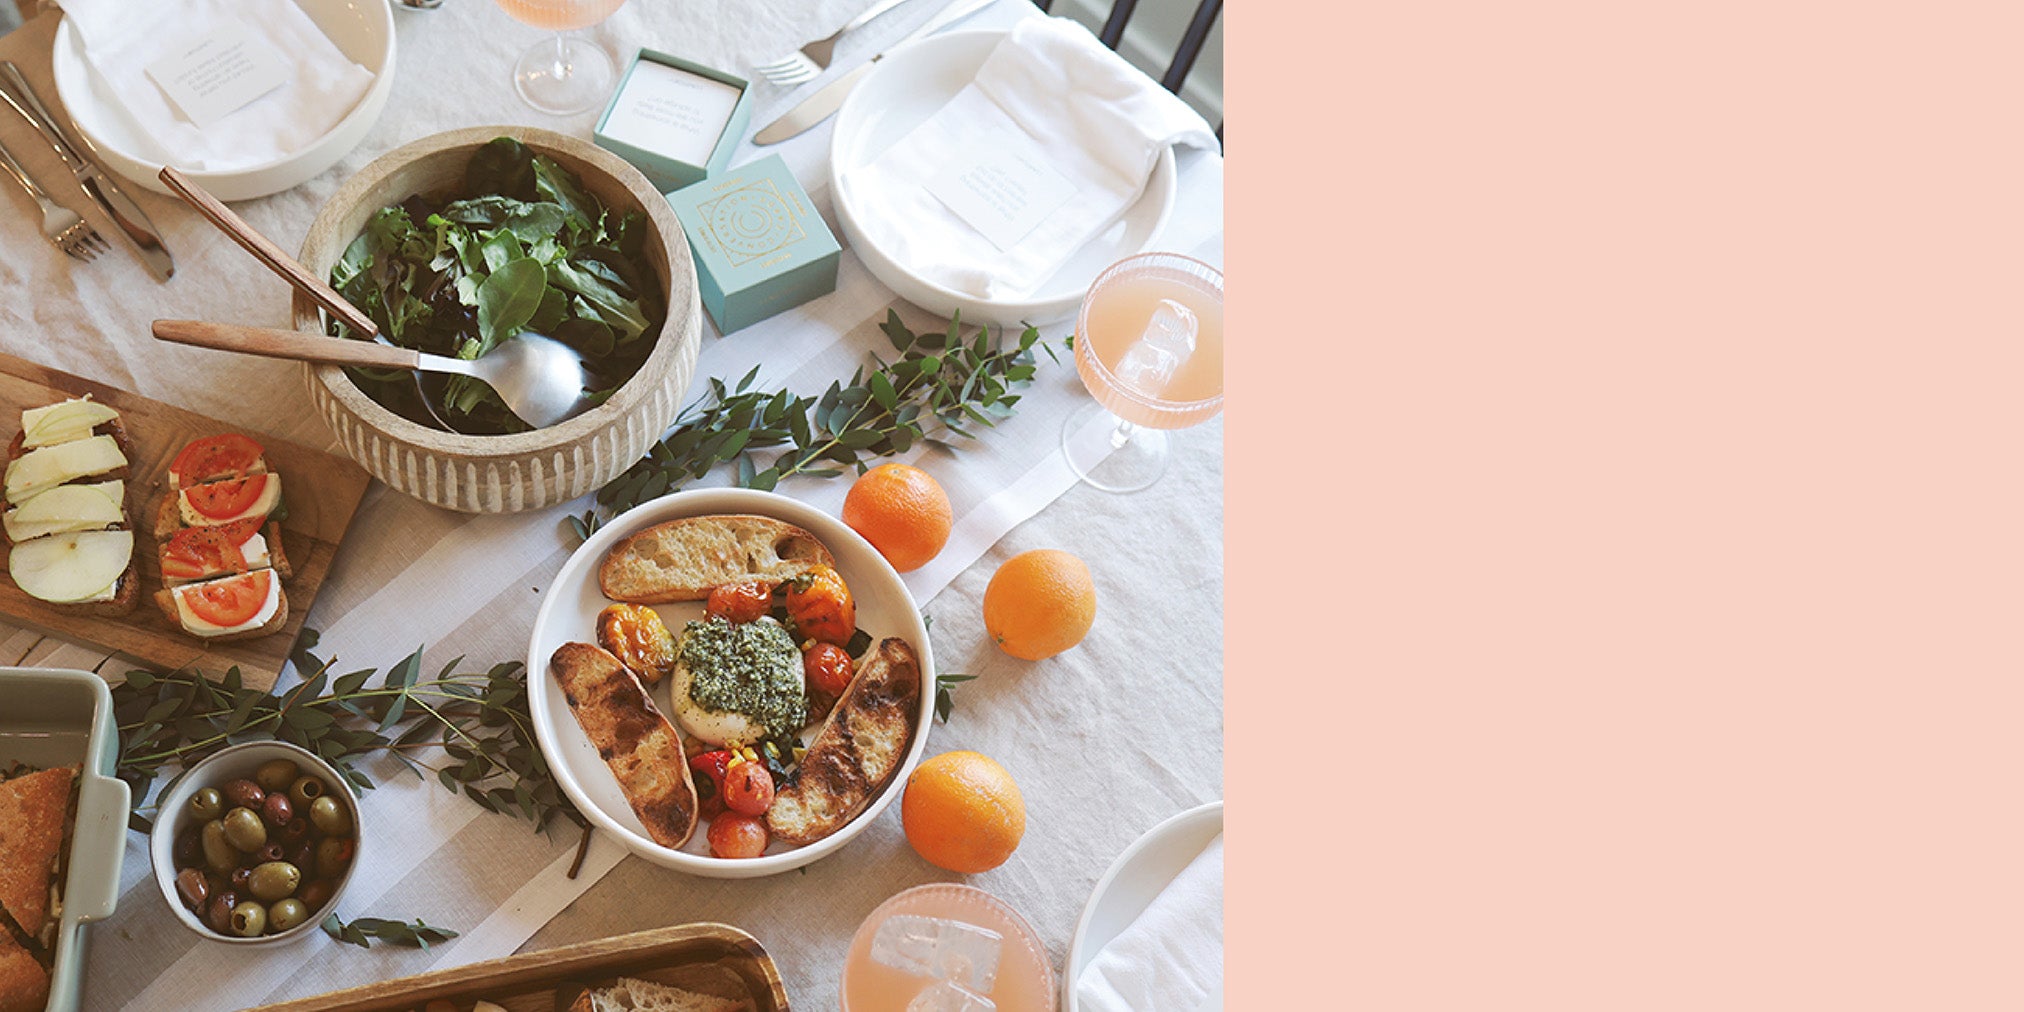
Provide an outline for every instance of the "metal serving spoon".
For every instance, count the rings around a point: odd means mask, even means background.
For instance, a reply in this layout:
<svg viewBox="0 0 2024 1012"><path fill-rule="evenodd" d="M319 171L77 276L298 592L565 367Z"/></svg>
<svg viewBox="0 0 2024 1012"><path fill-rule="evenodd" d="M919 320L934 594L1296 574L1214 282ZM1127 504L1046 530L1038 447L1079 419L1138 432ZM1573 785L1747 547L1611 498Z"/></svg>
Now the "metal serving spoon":
<svg viewBox="0 0 2024 1012"><path fill-rule="evenodd" d="M307 334L301 332L184 320L155 320L152 334L163 341L268 357L368 368L435 372L467 376L489 384L518 418L537 428L558 424L580 412L589 404L584 392L589 380L577 351L554 339L527 331L508 339L475 360L456 359L383 344Z"/></svg>
<svg viewBox="0 0 2024 1012"><path fill-rule="evenodd" d="M450 373L474 377L492 387L515 415L535 429L555 424L587 409L588 374L578 351L546 335L525 331L502 342L475 361L431 355L385 343L374 321L209 193L170 166L160 170L161 181L268 268L367 341L321 337L305 333L193 321L157 320L154 325L155 337L169 341L269 357L385 369L417 371L416 398L434 420L448 431L462 431L434 402L441 389L430 390L418 372Z"/></svg>

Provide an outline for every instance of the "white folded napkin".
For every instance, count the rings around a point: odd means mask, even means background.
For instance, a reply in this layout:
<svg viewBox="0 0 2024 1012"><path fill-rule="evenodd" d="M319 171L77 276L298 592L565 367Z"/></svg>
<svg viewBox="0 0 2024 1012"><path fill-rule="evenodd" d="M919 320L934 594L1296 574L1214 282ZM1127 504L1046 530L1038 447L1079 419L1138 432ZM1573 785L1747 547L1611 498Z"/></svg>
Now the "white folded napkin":
<svg viewBox="0 0 2024 1012"><path fill-rule="evenodd" d="M840 179L869 241L909 269L943 286L978 297L1000 299L1029 296L1079 248L1110 225L1140 198L1160 153L1174 143L1214 148L1213 131L1190 107L1108 49L1079 24L1059 18L1031 18L1017 24L986 60L973 80L946 105L873 161ZM1027 216L987 233L949 203L953 175L970 176L977 203L1033 207Z"/></svg>
<svg viewBox="0 0 2024 1012"><path fill-rule="evenodd" d="M1075 983L1078 1007L1089 1012L1147 1012L1154 1009L1181 1012L1220 1008L1223 976L1222 917L1223 873L1222 840L1219 834L1124 931L1108 943L1086 967Z"/></svg>
<svg viewBox="0 0 2024 1012"><path fill-rule="evenodd" d="M159 145L158 155L177 168L217 171L252 167L298 153L323 136L353 109L372 84L373 73L348 59L293 0L57 0L81 37L88 60L133 121ZM244 23L259 47L279 55L291 74L282 85L201 129L179 108L148 73L149 66L234 20Z"/></svg>

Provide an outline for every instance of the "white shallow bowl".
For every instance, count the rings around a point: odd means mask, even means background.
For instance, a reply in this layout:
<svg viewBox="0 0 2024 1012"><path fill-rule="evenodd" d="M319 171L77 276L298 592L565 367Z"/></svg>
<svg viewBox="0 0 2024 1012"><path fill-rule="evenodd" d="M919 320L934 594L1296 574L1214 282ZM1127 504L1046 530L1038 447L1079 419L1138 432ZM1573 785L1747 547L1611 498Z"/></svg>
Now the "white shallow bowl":
<svg viewBox="0 0 2024 1012"><path fill-rule="evenodd" d="M1063 988L1063 1007L1070 1012L1077 1010L1076 981L1099 952L1125 930L1196 857L1223 831L1223 801L1216 801L1185 811L1162 822L1128 846L1099 879L1081 915L1071 941Z"/></svg>
<svg viewBox="0 0 2024 1012"><path fill-rule="evenodd" d="M296 941L318 930L321 922L334 912L364 859L364 831L357 800L347 782L325 760L291 743L270 740L245 742L222 749L194 765L163 789L157 799L158 815L149 838L149 855L155 879L167 904L181 924L208 940L240 946L272 946ZM261 765L277 758L295 761L304 775L312 774L324 781L330 796L338 799L350 814L356 846L352 861L334 887L331 898L297 927L277 934L248 938L228 936L213 931L181 903L174 884L178 872L172 856L176 834L201 823L185 810L192 795L206 787L219 788L236 779L251 779Z"/></svg>
<svg viewBox="0 0 2024 1012"><path fill-rule="evenodd" d="M874 276L906 300L946 318L960 313L964 322L1009 326L1058 322L1074 314L1093 279L1113 262L1149 249L1171 213L1176 197L1177 175L1172 148L1163 150L1141 198L1113 225L1077 251L1030 296L1018 299L982 299L932 282L868 241L839 180L847 173L871 162L946 104L972 80L993 49L1010 33L1002 29L938 34L901 46L880 60L851 93L838 113L832 134L830 184L838 221L851 247Z"/></svg>
<svg viewBox="0 0 2024 1012"><path fill-rule="evenodd" d="M899 575L871 545L840 521L806 504L777 494L743 489L710 489L675 493L628 511L597 532L567 560L552 585L545 589L534 624L528 657L529 701L537 741L564 792L597 827L621 841L630 851L656 864L706 877L749 878L780 873L812 863L846 845L900 795L904 783L924 753L933 706L934 667L925 622ZM903 764L869 807L837 832L799 849L775 841L759 859L721 859L710 855L703 821L683 849L668 849L653 841L627 802L611 772L580 727L548 667L555 649L570 641L595 643L597 614L612 603L600 590L596 571L614 543L646 527L671 519L714 514L757 514L805 528L830 550L856 605L858 626L876 640L895 635L908 641L918 652L923 682L915 731ZM703 601L653 606L673 633L703 616ZM661 712L672 715L667 679L648 691Z"/></svg>
<svg viewBox="0 0 2024 1012"><path fill-rule="evenodd" d="M371 86L350 113L313 144L276 161L227 171L193 170L177 166L188 178L223 201L250 200L289 189L322 173L357 146L382 112L392 88L395 69L395 33L389 0L293 0L347 57L375 75ZM82 39L66 18L57 27L52 55L52 68L58 95L74 126L94 148L101 162L116 174L157 193L169 193L157 176L165 164L158 146L125 111L124 107L86 58Z"/></svg>

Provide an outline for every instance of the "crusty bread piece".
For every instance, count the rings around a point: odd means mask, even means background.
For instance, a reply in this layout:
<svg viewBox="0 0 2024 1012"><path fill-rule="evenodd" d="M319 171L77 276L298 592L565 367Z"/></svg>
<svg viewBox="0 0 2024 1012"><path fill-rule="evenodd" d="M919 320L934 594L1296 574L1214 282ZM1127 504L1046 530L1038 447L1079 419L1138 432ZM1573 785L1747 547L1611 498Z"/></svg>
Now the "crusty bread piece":
<svg viewBox="0 0 2024 1012"><path fill-rule="evenodd" d="M33 955L14 941L11 935L0 931L0 1012L42 1012L47 1007L50 982L47 971Z"/></svg>
<svg viewBox="0 0 2024 1012"><path fill-rule="evenodd" d="M158 607L167 617L171 625L191 636L212 643L232 642L263 637L282 630L289 620L289 604L285 588L278 588L278 608L271 618L260 626L232 633L206 637L190 631L183 624L172 589L165 588L155 593L154 600Z"/></svg>
<svg viewBox="0 0 2024 1012"><path fill-rule="evenodd" d="M631 603L648 604L705 599L713 587L751 580L778 582L799 575L818 565L834 567L833 556L810 532L772 518L749 515L721 515L677 519L648 527L620 541L606 557L598 572L601 589L608 598Z"/></svg>
<svg viewBox="0 0 2024 1012"><path fill-rule="evenodd" d="M801 846L819 840L842 827L869 803L900 768L914 735L923 677L915 650L904 640L887 637L867 654L848 687L806 751L797 770L787 778L764 817L774 838Z"/></svg>
<svg viewBox="0 0 2024 1012"><path fill-rule="evenodd" d="M259 532L265 541L269 558L269 567L284 582L292 578L292 567L283 550L282 528L279 523L269 519ZM179 578L167 576L164 565L162 576L164 586L172 587L206 580L231 574L229 570L220 570L193 578ZM162 538L157 547L157 561L164 560L169 542L167 538ZM171 531L170 538L177 532Z"/></svg>
<svg viewBox="0 0 2024 1012"><path fill-rule="evenodd" d="M678 731L654 705L638 679L611 653L591 644L571 642L560 646L551 657L551 670L580 726L608 765L631 806L656 844L679 849L694 833L698 810L697 794Z"/></svg>
<svg viewBox="0 0 2024 1012"><path fill-rule="evenodd" d="M0 782L0 902L25 930L33 934L41 929L48 907L54 864L62 843L75 767L49 768Z"/></svg>
<svg viewBox="0 0 2024 1012"><path fill-rule="evenodd" d="M732 997L700 992L647 980L621 977L608 993L622 1001L625 1007L633 1012L749 1012L752 1006L748 998Z"/></svg>
<svg viewBox="0 0 2024 1012"><path fill-rule="evenodd" d="M659 982L696 993L734 1001L744 1008L752 1008L752 991L745 981L736 971L718 962L680 964L658 973Z"/></svg>

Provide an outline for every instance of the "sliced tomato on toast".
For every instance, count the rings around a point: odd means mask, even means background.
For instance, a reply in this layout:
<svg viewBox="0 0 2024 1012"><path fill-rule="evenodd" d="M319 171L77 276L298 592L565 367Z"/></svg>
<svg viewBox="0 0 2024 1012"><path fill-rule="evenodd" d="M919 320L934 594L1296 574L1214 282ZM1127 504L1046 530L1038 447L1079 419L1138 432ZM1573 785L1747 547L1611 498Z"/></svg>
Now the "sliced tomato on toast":
<svg viewBox="0 0 2024 1012"><path fill-rule="evenodd" d="M178 592L192 614L204 621L223 628L238 626L255 618L268 598L274 573L264 569L182 588Z"/></svg>
<svg viewBox="0 0 2024 1012"><path fill-rule="evenodd" d="M191 580L222 574L244 572L250 567L243 548L261 529L265 518L251 517L216 526L185 528L174 533L161 549L162 576L172 579Z"/></svg>
<svg viewBox="0 0 2024 1012"><path fill-rule="evenodd" d="M269 474L260 473L239 478L199 485L185 489L183 493L192 509L203 516L213 518L227 518L236 516L255 504L260 498L267 485Z"/></svg>
<svg viewBox="0 0 2024 1012"><path fill-rule="evenodd" d="M186 445L169 466L172 487L185 488L220 479L244 477L260 469L265 448L249 437L233 432L197 439Z"/></svg>

